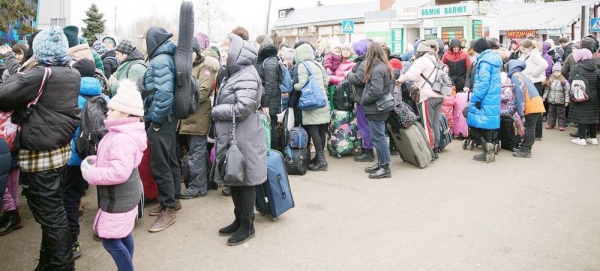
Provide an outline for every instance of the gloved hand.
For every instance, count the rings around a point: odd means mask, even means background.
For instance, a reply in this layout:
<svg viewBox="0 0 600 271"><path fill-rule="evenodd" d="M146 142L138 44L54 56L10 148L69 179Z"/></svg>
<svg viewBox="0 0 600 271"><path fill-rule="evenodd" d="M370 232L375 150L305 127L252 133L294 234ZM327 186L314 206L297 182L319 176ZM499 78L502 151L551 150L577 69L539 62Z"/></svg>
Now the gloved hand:
<svg viewBox="0 0 600 271"><path fill-rule="evenodd" d="M93 166L94 161L93 158L89 157L85 159L82 162L80 167L81 167L82 176L86 181L87 179L87 175L89 168Z"/></svg>
<svg viewBox="0 0 600 271"><path fill-rule="evenodd" d="M479 111L481 108L481 102L480 101L476 101L474 105L476 109L477 108Z"/></svg>

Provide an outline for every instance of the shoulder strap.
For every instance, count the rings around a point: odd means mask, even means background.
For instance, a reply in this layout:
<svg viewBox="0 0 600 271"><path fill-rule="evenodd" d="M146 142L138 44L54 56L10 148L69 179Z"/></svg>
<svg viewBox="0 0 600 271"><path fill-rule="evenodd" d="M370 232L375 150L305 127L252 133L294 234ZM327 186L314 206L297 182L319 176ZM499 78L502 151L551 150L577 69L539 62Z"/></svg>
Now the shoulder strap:
<svg viewBox="0 0 600 271"><path fill-rule="evenodd" d="M136 65L141 65L147 68L147 66L143 63L132 63L128 68L126 72L126 78L130 77L129 76L129 72L135 64Z"/></svg>
<svg viewBox="0 0 600 271"><path fill-rule="evenodd" d="M435 61L431 59L430 59L433 63L434 64L434 68L428 77L425 77L421 72L421 77L425 79L426 83L431 84L429 85L433 86L433 83L427 78L430 77L436 72L437 72L437 65L436 61ZM423 88L425 84L425 82L422 87L420 88Z"/></svg>
<svg viewBox="0 0 600 271"><path fill-rule="evenodd" d="M306 61L302 62L302 63L308 72L310 77L312 74L313 76L312 70L309 65L309 64L306 63L309 61Z"/></svg>
<svg viewBox="0 0 600 271"><path fill-rule="evenodd" d="M43 78L39 88L38 91L36 98L30 102L27 106L29 108L36 105L45 88L46 85L50 78L52 72L50 67L46 66L45 69Z"/></svg>

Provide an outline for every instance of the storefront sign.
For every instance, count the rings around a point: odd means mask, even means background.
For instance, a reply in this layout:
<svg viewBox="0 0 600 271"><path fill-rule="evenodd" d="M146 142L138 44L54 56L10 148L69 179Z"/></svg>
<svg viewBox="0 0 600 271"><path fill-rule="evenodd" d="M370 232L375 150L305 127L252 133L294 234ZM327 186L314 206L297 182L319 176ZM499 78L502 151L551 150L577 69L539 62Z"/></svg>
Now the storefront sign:
<svg viewBox="0 0 600 271"><path fill-rule="evenodd" d="M400 28L401 29L392 29L392 33L391 38L392 39L391 48L392 53L399 54L404 53L404 29Z"/></svg>
<svg viewBox="0 0 600 271"><path fill-rule="evenodd" d="M394 19L396 18L396 10L390 9L391 10L379 11L375 11L365 12L365 21L378 21Z"/></svg>
<svg viewBox="0 0 600 271"><path fill-rule="evenodd" d="M437 19L435 20L434 21L434 26L439 27L458 26L466 26L469 24L469 20L467 19Z"/></svg>
<svg viewBox="0 0 600 271"><path fill-rule="evenodd" d="M472 9L470 4L461 4L457 5L432 6L425 7L418 8L418 18L427 18L446 17L459 16L472 15Z"/></svg>
<svg viewBox="0 0 600 271"><path fill-rule="evenodd" d="M473 29L473 39L478 39L483 37L483 24L481 20L473 20L473 25L472 23Z"/></svg>
<svg viewBox="0 0 600 271"><path fill-rule="evenodd" d="M397 19L400 20L413 20L418 18L418 7L416 6L406 6L404 7L398 7L397 12Z"/></svg>
<svg viewBox="0 0 600 271"><path fill-rule="evenodd" d="M508 30L506 36L510 39L514 39L525 38L527 35L531 34L535 36L537 36L537 31L535 30Z"/></svg>
<svg viewBox="0 0 600 271"><path fill-rule="evenodd" d="M479 4L479 13L484 14L488 14L490 12L491 6L491 2L484 1L480 1Z"/></svg>

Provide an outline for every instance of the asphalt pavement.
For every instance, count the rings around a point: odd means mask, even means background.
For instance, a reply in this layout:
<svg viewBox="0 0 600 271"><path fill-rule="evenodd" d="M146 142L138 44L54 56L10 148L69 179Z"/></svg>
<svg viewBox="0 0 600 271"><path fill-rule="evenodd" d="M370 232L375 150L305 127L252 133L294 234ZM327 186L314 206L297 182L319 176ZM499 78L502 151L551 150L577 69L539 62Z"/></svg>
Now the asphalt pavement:
<svg viewBox="0 0 600 271"><path fill-rule="evenodd" d="M255 238L238 247L227 247L225 237L219 237L217 230L233 221L233 205L229 197L222 196L220 191L210 191L208 196L182 201L183 211L174 225L162 233L150 233L146 230L156 218L147 216L139 220L134 230L135 247L134 264L137 270L472 270L600 270L600 146L575 146L568 135L574 128L565 131L545 130L543 141L535 142L532 158L514 158L509 151L501 150L494 163L472 161L475 151L463 150L461 141L455 140L440 154L441 160L422 170L404 162L397 156L393 158L392 179L372 180L363 172L368 163L355 163L350 156L339 159L328 156L329 170L325 172L310 172L303 176L289 176L296 206L275 222L257 214ZM41 234L40 226L33 219L22 196L20 211L26 227L0 238L0 269L14 271L35 269ZM116 266L101 244L92 240L92 222L95 215L96 193L92 187L83 198L86 208L81 224L82 257L75 262L77 270L95 271L116 270ZM155 206L155 202L146 206L146 211Z"/></svg>

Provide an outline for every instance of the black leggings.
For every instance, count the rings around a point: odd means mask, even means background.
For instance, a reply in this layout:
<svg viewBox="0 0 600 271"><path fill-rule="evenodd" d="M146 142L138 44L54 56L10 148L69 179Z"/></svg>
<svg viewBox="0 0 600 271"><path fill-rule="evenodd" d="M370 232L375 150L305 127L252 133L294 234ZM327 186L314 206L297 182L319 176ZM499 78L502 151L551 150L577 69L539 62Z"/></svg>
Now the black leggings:
<svg viewBox="0 0 600 271"><path fill-rule="evenodd" d="M325 148L326 140L326 134L328 126L328 124L321 124L317 125L305 125L309 138L311 138L313 144L317 152L323 152Z"/></svg>
<svg viewBox="0 0 600 271"><path fill-rule="evenodd" d="M598 126L598 124L578 124L578 130L579 138L583 139L587 138L587 133L589 130L589 137L592 138L596 138L596 133Z"/></svg>

